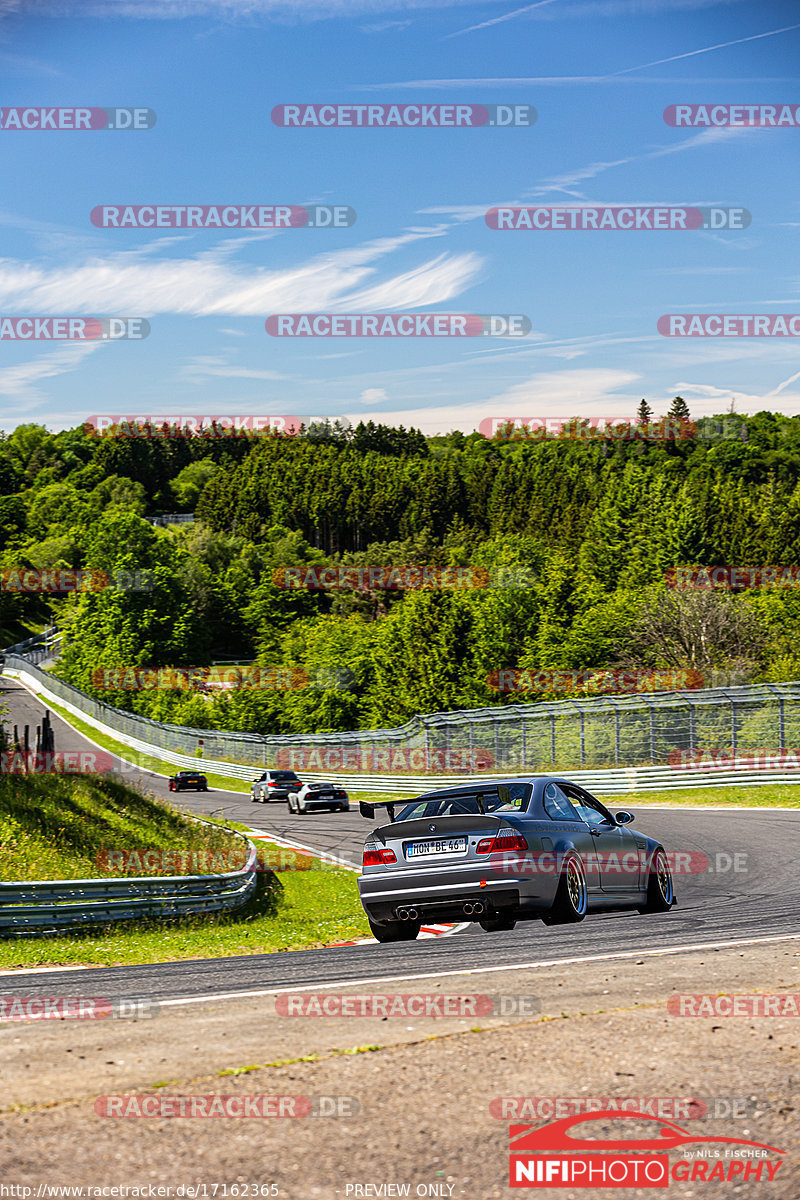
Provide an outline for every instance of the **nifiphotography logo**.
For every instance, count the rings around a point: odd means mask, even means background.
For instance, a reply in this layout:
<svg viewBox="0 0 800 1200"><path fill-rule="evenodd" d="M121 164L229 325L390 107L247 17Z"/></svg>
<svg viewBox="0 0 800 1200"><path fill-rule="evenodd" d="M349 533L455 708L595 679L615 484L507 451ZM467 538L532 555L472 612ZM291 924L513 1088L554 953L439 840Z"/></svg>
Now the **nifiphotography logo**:
<svg viewBox="0 0 800 1200"><path fill-rule="evenodd" d="M668 1187L671 1182L716 1183L770 1183L782 1165L784 1151L755 1141L717 1135L697 1135L672 1122L650 1118L640 1113L609 1110L575 1115L542 1126L511 1124L509 1128L510 1146L510 1186L547 1188L570 1187L604 1188L623 1187ZM591 1137L579 1127L600 1122L607 1125L620 1121L618 1138ZM629 1131L631 1122L648 1127L645 1133ZM669 1152L678 1151L673 1163Z"/></svg>

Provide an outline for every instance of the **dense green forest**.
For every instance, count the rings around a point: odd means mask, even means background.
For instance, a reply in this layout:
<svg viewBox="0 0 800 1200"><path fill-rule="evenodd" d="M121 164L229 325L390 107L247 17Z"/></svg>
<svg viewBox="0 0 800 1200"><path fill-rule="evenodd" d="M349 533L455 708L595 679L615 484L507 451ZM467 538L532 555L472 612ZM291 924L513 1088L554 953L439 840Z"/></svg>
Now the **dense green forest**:
<svg viewBox="0 0 800 1200"><path fill-rule="evenodd" d="M694 669L710 684L800 678L800 599L795 587L681 591L667 587L664 574L675 566L800 566L800 418L764 413L699 420L681 439L665 440L634 427L632 437L487 437L457 433L427 439L417 431L377 426L319 425L296 437L92 437L81 427L55 434L27 424L0 440L0 634L7 645L54 617L66 636L57 674L119 706L195 727L287 732L375 727L400 723L415 713L570 695L542 677L535 690L499 695L488 679L505 668L585 670L607 667ZM288 669L293 688L247 687L216 697L186 688L135 691L98 686L98 669L196 667L222 659ZM280 568L312 565L472 567L482 586L320 591L280 587ZM13 572L77 567L105 573L146 571L146 589L111 586L60 596L13 592ZM194 523L158 528L147 519L163 512L197 514Z"/></svg>

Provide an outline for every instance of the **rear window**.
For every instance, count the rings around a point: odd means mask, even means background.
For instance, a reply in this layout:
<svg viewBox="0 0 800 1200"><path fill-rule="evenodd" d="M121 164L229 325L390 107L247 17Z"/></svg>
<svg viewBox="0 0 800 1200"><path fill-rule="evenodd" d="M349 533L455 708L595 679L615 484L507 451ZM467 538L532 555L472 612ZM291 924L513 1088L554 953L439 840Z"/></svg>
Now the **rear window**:
<svg viewBox="0 0 800 1200"><path fill-rule="evenodd" d="M414 801L402 809L397 815L396 820L437 817L450 815L479 814L478 796L483 796L483 811L487 813L521 811L526 808L532 789L530 784L511 784L503 786L500 792L495 788L476 789L472 792L448 796L432 797Z"/></svg>
<svg viewBox="0 0 800 1200"><path fill-rule="evenodd" d="M294 780L298 778L294 772L288 771L275 771L270 773L271 777L272 778L279 781Z"/></svg>

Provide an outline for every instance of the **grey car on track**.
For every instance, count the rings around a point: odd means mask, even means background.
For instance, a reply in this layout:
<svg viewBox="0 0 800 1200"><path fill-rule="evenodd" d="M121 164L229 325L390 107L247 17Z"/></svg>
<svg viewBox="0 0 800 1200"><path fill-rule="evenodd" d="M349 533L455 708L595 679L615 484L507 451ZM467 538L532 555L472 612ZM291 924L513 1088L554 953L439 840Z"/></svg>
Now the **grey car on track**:
<svg viewBox="0 0 800 1200"><path fill-rule="evenodd" d="M297 791L303 784L293 770L266 770L260 776L253 779L251 787L251 801L266 803L274 800L285 801L291 790Z"/></svg>
<svg viewBox="0 0 800 1200"><path fill-rule="evenodd" d="M512 930L518 920L540 919L550 925L581 922L588 912L611 911L667 912L676 901L667 854L662 844L630 827L636 818L626 810L613 813L586 790L559 776L529 776L497 781L478 781L428 793L414 800L359 805L363 816L374 820L376 809L387 808L390 821L373 829L365 840L359 895L374 935L381 942L415 939L423 922L474 921L488 931Z"/></svg>

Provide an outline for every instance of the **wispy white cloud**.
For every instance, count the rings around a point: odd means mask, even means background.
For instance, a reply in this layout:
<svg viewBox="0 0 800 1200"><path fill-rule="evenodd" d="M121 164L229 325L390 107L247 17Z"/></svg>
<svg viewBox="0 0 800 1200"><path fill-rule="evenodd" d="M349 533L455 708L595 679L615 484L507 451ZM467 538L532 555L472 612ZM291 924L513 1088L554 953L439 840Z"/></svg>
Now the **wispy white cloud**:
<svg viewBox="0 0 800 1200"><path fill-rule="evenodd" d="M479 273L483 260L475 253L443 254L400 273L377 280L378 266L387 255L420 239L423 235L406 234L320 255L298 265L277 270L238 265L221 259L213 253L203 253L191 258L150 259L137 252L121 252L77 265L52 268L8 259L0 260L0 307L7 311L110 314L149 316L160 313L199 316L220 314L246 316L263 315L278 311L344 311L353 307L398 309L446 302L461 292Z"/></svg>
<svg viewBox="0 0 800 1200"><path fill-rule="evenodd" d="M59 376L77 369L87 357L101 347L102 342L79 342L61 346L44 353L35 359L0 368L0 395L20 402L29 410L45 397L36 385L43 380Z"/></svg>
<svg viewBox="0 0 800 1200"><path fill-rule="evenodd" d="M251 368L229 364L223 357L202 355L193 357L185 364L180 373L183 378L196 382L208 377L216 377L230 379L277 380L288 380L290 376L269 369Z"/></svg>
<svg viewBox="0 0 800 1200"><path fill-rule="evenodd" d="M435 405L390 412L378 410L360 414L356 419L411 425L429 434L442 433L455 429L467 432L477 429L480 422L487 417L519 417L528 416L561 417L603 415L611 419L631 417L641 396L640 391L628 390L640 377L631 371L601 368L585 368L535 374L484 401Z"/></svg>
<svg viewBox="0 0 800 1200"><path fill-rule="evenodd" d="M529 14L534 10L556 2L556 0L536 0L536 2L502 15L457 31L446 36L443 40L445 40L494 26L514 19L522 15Z"/></svg>
<svg viewBox="0 0 800 1200"><path fill-rule="evenodd" d="M797 83L797 76L700 76L683 77L667 76L617 75L526 76L425 78L355 85L353 90L369 92L430 89L437 90L495 89L502 86L513 87L546 87L550 86L667 84L671 86L713 84Z"/></svg>
<svg viewBox="0 0 800 1200"><path fill-rule="evenodd" d="M64 17L98 18L111 17L145 20L175 20L196 17L214 17L230 21L267 17L283 20L314 20L327 17L351 17L372 16L382 12L387 13L444 9L472 5L470 0L377 0L315 0L0 0L0 18L17 14Z"/></svg>
<svg viewBox="0 0 800 1200"><path fill-rule="evenodd" d="M627 74L631 72L686 59L730 47L778 35L800 29L800 22L792 25L729 41L704 47L640 65L623 69L613 73L615 76Z"/></svg>
<svg viewBox="0 0 800 1200"><path fill-rule="evenodd" d="M414 23L412 20L389 20L381 22L368 24L360 26L360 31L369 34L376 34L393 30L398 31L407 28Z"/></svg>

